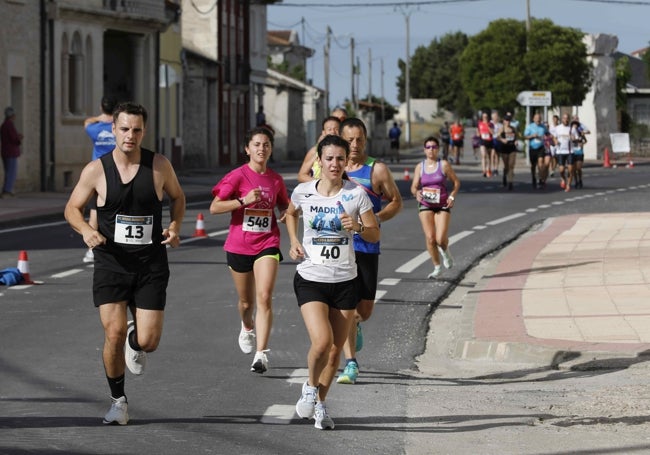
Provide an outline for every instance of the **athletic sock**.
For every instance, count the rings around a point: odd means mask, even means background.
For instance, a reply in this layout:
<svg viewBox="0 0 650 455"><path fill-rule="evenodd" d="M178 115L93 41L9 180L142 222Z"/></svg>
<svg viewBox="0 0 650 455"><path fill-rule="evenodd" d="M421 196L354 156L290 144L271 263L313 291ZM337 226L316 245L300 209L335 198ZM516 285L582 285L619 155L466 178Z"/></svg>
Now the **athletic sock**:
<svg viewBox="0 0 650 455"><path fill-rule="evenodd" d="M131 348L136 351L142 351L142 349L139 345L137 341L136 330L132 330L128 337L128 342Z"/></svg>
<svg viewBox="0 0 650 455"><path fill-rule="evenodd" d="M111 396L116 399L121 398L119 397L125 396L125 375L123 374L116 378L109 378L107 375L107 379L111 392Z"/></svg>

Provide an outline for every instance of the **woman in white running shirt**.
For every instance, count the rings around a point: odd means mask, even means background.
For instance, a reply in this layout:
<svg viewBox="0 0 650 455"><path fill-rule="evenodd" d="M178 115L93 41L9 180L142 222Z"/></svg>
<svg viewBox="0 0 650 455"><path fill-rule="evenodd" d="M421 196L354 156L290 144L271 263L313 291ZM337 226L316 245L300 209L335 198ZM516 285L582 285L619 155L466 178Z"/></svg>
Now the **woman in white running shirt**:
<svg viewBox="0 0 650 455"><path fill-rule="evenodd" d="M301 397L296 405L296 413L303 418L314 418L316 429L334 429L334 424L325 407L325 398L338 368L341 350L354 320L355 309L359 299L355 280L357 273L353 240L354 232L358 233L368 242L378 242L380 237L379 229L370 199L361 186L343 178L349 152L349 144L339 136L329 135L318 143L317 151L321 172L320 179L299 184L292 193L290 205L286 212L286 224L291 244L289 253L292 259L300 261L294 279L294 289L311 343L307 359L309 371L308 380L303 384ZM297 238L300 213L303 219L303 240Z"/></svg>

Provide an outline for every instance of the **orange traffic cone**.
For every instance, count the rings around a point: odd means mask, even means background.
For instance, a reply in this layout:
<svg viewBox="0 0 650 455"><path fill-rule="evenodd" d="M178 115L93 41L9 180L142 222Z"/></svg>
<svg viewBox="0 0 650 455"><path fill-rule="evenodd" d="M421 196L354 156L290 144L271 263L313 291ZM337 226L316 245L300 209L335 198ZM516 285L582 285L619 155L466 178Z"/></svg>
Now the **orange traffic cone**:
<svg viewBox="0 0 650 455"><path fill-rule="evenodd" d="M406 169L404 171L404 181L408 181L410 180L410 176L409 171L410 170Z"/></svg>
<svg viewBox="0 0 650 455"><path fill-rule="evenodd" d="M31 279L29 271L29 265L27 253L25 250L21 250L19 253L17 268L21 272L23 279L22 284L36 284Z"/></svg>
<svg viewBox="0 0 650 455"><path fill-rule="evenodd" d="M204 217L202 213L199 213L197 216L195 232L193 236L194 237L207 237L207 234L205 230L204 223Z"/></svg>
<svg viewBox="0 0 650 455"><path fill-rule="evenodd" d="M611 165L610 161L609 152L608 148L606 147L604 151L604 158L603 167L609 168Z"/></svg>

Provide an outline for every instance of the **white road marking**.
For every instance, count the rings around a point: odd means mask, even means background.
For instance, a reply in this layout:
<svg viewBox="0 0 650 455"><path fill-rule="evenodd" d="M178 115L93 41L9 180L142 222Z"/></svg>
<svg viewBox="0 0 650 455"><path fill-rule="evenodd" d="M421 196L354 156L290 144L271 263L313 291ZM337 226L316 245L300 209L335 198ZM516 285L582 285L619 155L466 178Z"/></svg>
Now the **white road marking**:
<svg viewBox="0 0 650 455"><path fill-rule="evenodd" d="M511 215L494 220L490 221L486 223L487 225L492 226L500 224L526 215L525 214L520 212Z"/></svg>
<svg viewBox="0 0 650 455"><path fill-rule="evenodd" d="M209 237L214 237L224 235L228 233L230 231L228 229L207 233L208 238ZM189 237L191 238L186 238L181 240L181 244L190 243L196 241L205 239L207 237Z"/></svg>
<svg viewBox="0 0 650 455"><path fill-rule="evenodd" d="M410 273L419 267L425 262L430 260L430 257L428 251L424 251L415 257L396 269L395 272L400 273ZM449 238L449 244L450 246L461 239L473 234L473 231L462 231L454 235Z"/></svg>
<svg viewBox="0 0 650 455"><path fill-rule="evenodd" d="M308 377L309 371L307 368L300 368L292 371L288 379L287 378L287 382L297 384L302 384L306 381Z"/></svg>
<svg viewBox="0 0 650 455"><path fill-rule="evenodd" d="M51 274L51 278L64 278L78 273L83 272L83 269L71 269L69 270L52 275Z"/></svg>
<svg viewBox="0 0 650 455"><path fill-rule="evenodd" d="M295 405L284 405L276 404L267 408L261 419L261 423L268 424L289 424L295 415Z"/></svg>
<svg viewBox="0 0 650 455"><path fill-rule="evenodd" d="M377 290L375 294L375 301L379 301L387 292L386 290Z"/></svg>
<svg viewBox="0 0 650 455"><path fill-rule="evenodd" d="M397 285L401 281L400 279L392 278L385 278L378 283L380 285L390 286L394 286Z"/></svg>

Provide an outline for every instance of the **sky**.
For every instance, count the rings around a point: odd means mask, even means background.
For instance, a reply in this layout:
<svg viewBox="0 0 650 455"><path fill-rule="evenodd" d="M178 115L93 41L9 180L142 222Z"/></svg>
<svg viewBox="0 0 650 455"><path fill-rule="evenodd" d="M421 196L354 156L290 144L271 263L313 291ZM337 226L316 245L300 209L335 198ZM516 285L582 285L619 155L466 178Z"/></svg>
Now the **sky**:
<svg viewBox="0 0 650 455"><path fill-rule="evenodd" d="M270 4L267 10L268 30L296 30L300 43L315 50L315 54L307 62L307 76L316 87L325 88L325 63L323 58L327 26L333 31L330 49L330 106L342 105L345 99L352 96L350 38L355 42L354 60L359 62L361 70L358 86L358 95L364 99L370 91L374 96L384 96L389 103L397 106L397 79L399 75L398 60L406 60L407 50L406 28L409 23L409 55L413 55L418 46L428 46L433 39L459 31L471 36L485 29L492 20L510 18L526 21L528 1L532 18L550 18L555 24L579 29L586 33L616 35L618 39L618 50L627 54L645 47L650 43L650 0L418 0L401 1L379 0L283 0L278 4ZM383 61L383 84L381 71Z"/></svg>

